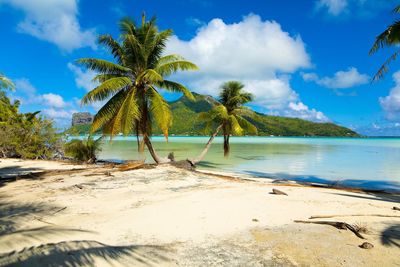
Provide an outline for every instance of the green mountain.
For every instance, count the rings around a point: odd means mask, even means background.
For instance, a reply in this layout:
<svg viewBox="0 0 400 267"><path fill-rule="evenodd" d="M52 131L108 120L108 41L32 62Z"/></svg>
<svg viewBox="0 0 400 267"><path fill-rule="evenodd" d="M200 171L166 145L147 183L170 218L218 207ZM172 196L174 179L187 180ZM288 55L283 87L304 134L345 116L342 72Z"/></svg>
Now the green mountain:
<svg viewBox="0 0 400 267"><path fill-rule="evenodd" d="M336 125L332 123L317 123L296 118L291 118L275 116L271 116L254 112L254 116L246 118L250 121L257 127L260 135L289 136L338 136L355 137L359 136L357 133L347 128ZM178 100L170 103L173 114L174 121L170 130L170 134L181 135L204 135L202 124L197 119L199 113L208 110L219 102L210 96L201 95L194 93L196 101L191 101L184 97L182 97ZM161 131L155 126L154 131L155 134L161 134Z"/></svg>
<svg viewBox="0 0 400 267"><path fill-rule="evenodd" d="M271 116L254 112L253 116L246 118L250 121L258 128L259 135L266 136L274 135L275 136L329 136L352 137L359 137L357 133L347 128L331 123L317 123L296 118L291 118L275 116ZM195 97L195 101L191 101L183 96L179 99L169 103L173 114L173 123L169 133L172 135L202 135L210 133L204 133L202 123L198 121L198 113L210 110L214 105L219 104L217 100L210 96L193 93ZM67 131L83 134L88 132L89 126L85 125L77 125ZM156 135L161 134L161 130L154 124L152 132Z"/></svg>

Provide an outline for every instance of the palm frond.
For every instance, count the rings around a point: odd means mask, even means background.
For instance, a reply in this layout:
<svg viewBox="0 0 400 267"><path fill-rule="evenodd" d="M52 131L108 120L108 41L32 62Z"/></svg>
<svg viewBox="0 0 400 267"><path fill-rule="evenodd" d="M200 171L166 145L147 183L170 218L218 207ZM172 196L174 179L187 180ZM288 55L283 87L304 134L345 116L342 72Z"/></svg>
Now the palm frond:
<svg viewBox="0 0 400 267"><path fill-rule="evenodd" d="M149 94L151 102L151 104L150 109L153 117L160 128L162 130L165 137L168 141L168 131L171 126L172 122L172 114L169 105L157 91L155 88L151 87L149 89Z"/></svg>
<svg viewBox="0 0 400 267"><path fill-rule="evenodd" d="M251 123L247 120L241 116L235 116L239 124L244 131L250 134L252 134L256 135L258 132L257 128Z"/></svg>
<svg viewBox="0 0 400 267"><path fill-rule="evenodd" d="M167 58L164 57L160 59L156 68L155 68L157 72L164 76L168 76L175 73L180 70L182 71L195 70L199 70L198 66L191 62L183 59L184 58L180 59L172 60L173 57L178 57L175 55L169 55L171 56L166 56Z"/></svg>
<svg viewBox="0 0 400 267"><path fill-rule="evenodd" d="M118 64L116 64L106 60L90 58L84 58L77 60L77 63L83 65L87 68L100 73L115 74L123 74L127 73L131 71L132 70L128 68Z"/></svg>
<svg viewBox="0 0 400 267"><path fill-rule="evenodd" d="M101 128L103 128L105 124L111 120L115 115L120 108L127 94L127 91L123 90L121 90L109 100L107 102L97 113L94 117L91 127L90 133L94 133Z"/></svg>
<svg viewBox="0 0 400 267"><path fill-rule="evenodd" d="M388 67L391 62L392 61L396 59L400 51L397 51L389 57L380 68L374 76L373 79L373 81L376 81L384 77L385 74L389 71L389 67Z"/></svg>
<svg viewBox="0 0 400 267"><path fill-rule="evenodd" d="M243 135L243 129L234 115L230 115L229 118L229 127L233 135Z"/></svg>
<svg viewBox="0 0 400 267"><path fill-rule="evenodd" d="M132 83L130 79L126 77L119 77L115 78L112 78L108 80L107 80L97 87L85 95L81 100L82 104L87 104L92 103L98 101L102 101L109 98L111 96L121 90L127 87L132 85Z"/></svg>
<svg viewBox="0 0 400 267"><path fill-rule="evenodd" d="M164 80L162 76L158 72L153 69L146 69L146 70L139 74L139 75L136 79L136 83L142 83L155 84L163 81Z"/></svg>
<svg viewBox="0 0 400 267"><path fill-rule="evenodd" d="M164 81L157 82L156 85L157 86L160 88L162 88L172 92L178 92L182 93L190 100L195 100L194 96L193 95L190 91L189 89L188 89L184 86L176 82L175 82L168 80L162 80Z"/></svg>
<svg viewBox="0 0 400 267"><path fill-rule="evenodd" d="M103 35L100 35L98 39L98 43L103 45L107 47L116 59L118 60L119 64L123 64L124 54L123 50L121 46L111 35L107 34Z"/></svg>

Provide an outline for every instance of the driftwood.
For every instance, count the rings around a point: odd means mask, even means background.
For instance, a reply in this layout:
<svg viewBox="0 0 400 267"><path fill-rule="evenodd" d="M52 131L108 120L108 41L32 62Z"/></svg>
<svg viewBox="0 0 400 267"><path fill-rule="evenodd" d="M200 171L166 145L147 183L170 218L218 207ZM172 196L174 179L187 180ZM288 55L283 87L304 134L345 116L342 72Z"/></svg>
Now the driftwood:
<svg viewBox="0 0 400 267"><path fill-rule="evenodd" d="M393 206L393 210L395 210L400 211L400 208L395 206L394 208Z"/></svg>
<svg viewBox="0 0 400 267"><path fill-rule="evenodd" d="M318 215L309 217L309 219L322 219L326 218L343 217L380 217L396 218L400 218L400 216L398 215L393 215L375 214L350 214L346 215Z"/></svg>
<svg viewBox="0 0 400 267"><path fill-rule="evenodd" d="M293 222L298 223L317 224L325 225L329 225L334 227L338 229L347 230L347 229L351 231L358 237L362 239L365 239L353 226L349 224L344 222L330 221L308 221L296 220Z"/></svg>
<svg viewBox="0 0 400 267"><path fill-rule="evenodd" d="M118 166L118 170L121 171L126 171L138 169L143 167L146 164L142 161L132 161L134 162L129 162Z"/></svg>
<svg viewBox="0 0 400 267"><path fill-rule="evenodd" d="M281 195L285 195L288 196L288 194L280 190L276 189L272 189L272 193L271 194Z"/></svg>

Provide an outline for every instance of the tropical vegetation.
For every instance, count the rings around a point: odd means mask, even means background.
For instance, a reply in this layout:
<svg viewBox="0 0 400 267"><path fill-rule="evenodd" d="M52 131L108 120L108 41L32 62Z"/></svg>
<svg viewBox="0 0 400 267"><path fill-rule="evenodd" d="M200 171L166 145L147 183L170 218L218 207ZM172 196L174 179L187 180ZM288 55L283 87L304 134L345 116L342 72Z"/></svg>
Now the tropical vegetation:
<svg viewBox="0 0 400 267"><path fill-rule="evenodd" d="M20 113L19 108L20 102L16 101L12 102L3 91L0 91L0 157L13 157L33 159L46 159L53 158L60 149L60 140L52 121L45 119L39 116L39 112L29 113Z"/></svg>
<svg viewBox="0 0 400 267"><path fill-rule="evenodd" d="M396 20L390 25L381 33L377 36L373 45L369 52L370 56L374 54L379 50L383 48L390 47L394 47L396 51L385 61L378 71L374 76L373 80L378 80L384 77L384 76L389 70L389 64L398 57L400 52L399 48L400 42L400 21ZM393 9L394 14L400 14L400 4Z"/></svg>
<svg viewBox="0 0 400 267"><path fill-rule="evenodd" d="M153 148L150 138L152 134L152 122L154 121L162 131L166 139L168 138L168 131L172 123L172 114L169 106L159 91L160 88L175 92L180 92L190 99L194 99L191 93L185 86L165 78L178 71L196 70L197 66L178 55L163 55L166 43L172 34L172 30L158 31L155 17L147 22L143 15L140 27L129 18L122 19L119 24L121 33L119 40L115 40L111 35L103 35L98 38L99 43L109 49L115 61L113 62L101 59L85 58L78 60L79 63L98 73L94 80L101 83L82 98L82 103L87 104L99 101L107 101L95 116L91 128L91 133L101 128L102 134L112 136L119 133L127 134L134 133L138 136L138 150L142 152L145 144L156 163L167 162L167 158L160 157Z"/></svg>
<svg viewBox="0 0 400 267"><path fill-rule="evenodd" d="M88 136L87 139L82 140L74 139L68 142L64 145L64 148L66 156L70 156L71 157L75 160L80 162L91 163L95 163L97 159L98 152L102 151L101 150L101 138L94 140L92 136Z"/></svg>
<svg viewBox="0 0 400 267"><path fill-rule="evenodd" d="M251 116L251 111L243 105L253 100L253 96L243 90L244 86L241 82L235 81L230 81L225 83L221 87L221 92L219 96L219 103L210 110L199 115L199 120L205 123L205 131L215 128L215 129L203 151L197 159L190 160L193 165L202 160L210 147L213 140L218 133L222 130L223 140L224 157L228 157L230 150L230 145L229 140L231 135L242 135L246 132L255 135L257 134L257 128L243 116Z"/></svg>

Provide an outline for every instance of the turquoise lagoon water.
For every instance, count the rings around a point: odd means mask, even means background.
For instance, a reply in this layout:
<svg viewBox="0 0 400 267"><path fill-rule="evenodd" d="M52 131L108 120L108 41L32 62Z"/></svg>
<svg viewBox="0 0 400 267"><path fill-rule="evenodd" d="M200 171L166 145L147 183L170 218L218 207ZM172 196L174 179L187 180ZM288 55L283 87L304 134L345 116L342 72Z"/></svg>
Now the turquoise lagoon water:
<svg viewBox="0 0 400 267"><path fill-rule="evenodd" d="M199 168L219 170L248 174L260 177L294 180L302 182L312 182L362 188L393 191L400 191L400 138L331 138L271 137L231 137L231 153L229 159L223 158L222 137L217 137L214 141L212 146ZM152 142L159 153L166 156L169 152L173 151L177 160L193 157L200 154L209 137L170 137L168 144L163 137L153 137ZM105 160L131 160L140 159L137 150L135 137L115 137L112 143L104 141L99 158ZM146 154L146 161L151 162L151 156Z"/></svg>

